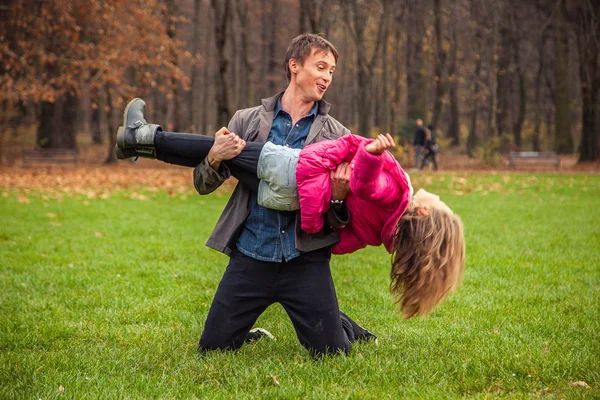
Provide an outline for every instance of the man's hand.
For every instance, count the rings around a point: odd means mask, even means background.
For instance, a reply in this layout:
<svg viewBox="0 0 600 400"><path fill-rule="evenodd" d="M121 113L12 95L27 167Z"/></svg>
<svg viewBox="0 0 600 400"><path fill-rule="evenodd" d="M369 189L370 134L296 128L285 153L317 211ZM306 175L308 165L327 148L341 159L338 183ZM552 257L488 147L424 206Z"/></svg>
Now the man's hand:
<svg viewBox="0 0 600 400"><path fill-rule="evenodd" d="M350 178L352 170L348 162L339 164L335 171L330 171L330 176L332 187L332 200L344 200L350 191Z"/></svg>
<svg viewBox="0 0 600 400"><path fill-rule="evenodd" d="M373 154L377 154L377 155L382 153L386 150L395 147L395 143L393 139L388 132L384 135L380 135L370 143L365 146L365 148L369 153Z"/></svg>
<svg viewBox="0 0 600 400"><path fill-rule="evenodd" d="M227 128L223 127L215 135L215 141L207 156L207 160L209 164L213 169L218 170L222 161L230 160L240 154L246 144L246 142L234 133L231 133Z"/></svg>

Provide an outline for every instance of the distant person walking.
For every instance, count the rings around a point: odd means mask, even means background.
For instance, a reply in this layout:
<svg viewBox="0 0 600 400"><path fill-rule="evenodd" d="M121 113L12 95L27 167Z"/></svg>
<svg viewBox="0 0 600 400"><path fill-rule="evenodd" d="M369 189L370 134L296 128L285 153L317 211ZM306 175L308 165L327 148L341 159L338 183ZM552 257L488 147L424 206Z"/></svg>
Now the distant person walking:
<svg viewBox="0 0 600 400"><path fill-rule="evenodd" d="M434 170L436 171L438 170L438 166L436 158L437 148L435 138L435 133L434 129L432 125L428 125L427 129L425 129L425 144L424 148L425 152L421 162L420 169L423 169L426 162L430 159L433 164Z"/></svg>
<svg viewBox="0 0 600 400"><path fill-rule="evenodd" d="M414 168L418 169L421 164L423 148L425 145L425 131L423 127L423 123L422 119L416 119L416 125L415 134L413 143L415 151L415 159Z"/></svg>

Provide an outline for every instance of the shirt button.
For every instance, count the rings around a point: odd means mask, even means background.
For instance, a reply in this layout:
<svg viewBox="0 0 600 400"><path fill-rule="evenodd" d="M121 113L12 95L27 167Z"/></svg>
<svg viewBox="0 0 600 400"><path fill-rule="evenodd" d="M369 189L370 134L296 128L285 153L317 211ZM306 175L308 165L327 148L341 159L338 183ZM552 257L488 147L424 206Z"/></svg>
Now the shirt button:
<svg viewBox="0 0 600 400"><path fill-rule="evenodd" d="M284 229L282 229L281 232L283 234L285 234L286 230Z"/></svg>
<svg viewBox="0 0 600 400"><path fill-rule="evenodd" d="M299 124L296 124L297 129L299 126Z"/></svg>
<svg viewBox="0 0 600 400"><path fill-rule="evenodd" d="M285 147L290 147L289 144L285 144Z"/></svg>

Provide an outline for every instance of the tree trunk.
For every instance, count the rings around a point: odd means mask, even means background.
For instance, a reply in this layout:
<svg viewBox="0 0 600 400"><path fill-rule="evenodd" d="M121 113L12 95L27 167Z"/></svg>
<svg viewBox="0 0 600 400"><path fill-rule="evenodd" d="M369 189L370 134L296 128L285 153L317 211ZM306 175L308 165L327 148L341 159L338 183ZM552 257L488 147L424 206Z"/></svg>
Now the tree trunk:
<svg viewBox="0 0 600 400"><path fill-rule="evenodd" d="M436 38L437 60L436 58L435 73L436 96L435 98L431 122L432 125L437 128L442 111L446 89L446 78L445 74L447 53L446 53L442 36L441 16L441 12L440 0L434 0L434 23ZM453 42L453 52L455 52L457 43ZM453 144L457 144L458 142L457 138L453 138ZM457 35L452 35L455 40ZM452 9L457 6L451 5Z"/></svg>
<svg viewBox="0 0 600 400"><path fill-rule="evenodd" d="M76 94L67 90L64 97L64 102L62 118L63 122L63 130L58 140L60 144L56 147L72 149L77 149L76 139L77 127L77 117L79 106L79 100Z"/></svg>
<svg viewBox="0 0 600 400"><path fill-rule="evenodd" d="M198 84L198 65L200 62L199 44L201 39L201 22L202 0L194 0L194 15L192 23L193 27L192 50L192 55L193 59L191 67L190 76L189 109L189 119L194 130L197 134L200 128L200 124L198 120L198 92L197 88Z"/></svg>
<svg viewBox="0 0 600 400"><path fill-rule="evenodd" d="M213 125L209 123L210 113L209 106L212 102L209 95L210 93L208 82L213 80L210 79L213 63L209 62L203 63L201 86L200 84L201 90L200 117L199 132L202 134L214 135L216 130ZM214 58L212 42L213 44L213 37L212 37L214 30L212 26L213 18L207 18L207 30L204 42L204 54L206 55L206 59L212 61Z"/></svg>
<svg viewBox="0 0 600 400"><path fill-rule="evenodd" d="M254 69L249 57L248 38L248 29L249 19L248 17L249 7L246 0L239 0L237 7L238 18L240 25L240 56L243 70L241 74L240 90L239 97L242 107L248 107L254 103L254 89L252 76Z"/></svg>
<svg viewBox="0 0 600 400"><path fill-rule="evenodd" d="M473 158L476 145L477 122L479 102L479 83L482 61L482 50L481 46L482 34L481 27L476 24L474 37L476 53L474 58L475 60L475 66L474 75L472 81L472 101L470 123L466 146L467 155L471 158ZM470 16L472 20L475 20L475 0L471 0L470 5ZM454 25L457 21L454 18Z"/></svg>
<svg viewBox="0 0 600 400"><path fill-rule="evenodd" d="M268 59L267 66L268 64L267 75L269 96L274 95L277 90L277 77L279 70L279 65L276 52L277 46L277 41L279 37L278 32L279 28L277 23L280 19L279 12L279 2L273 1L271 4L271 14L268 26L270 30L268 50ZM264 30L267 27L263 27Z"/></svg>
<svg viewBox="0 0 600 400"><path fill-rule="evenodd" d="M520 149L522 144L521 133L526 114L526 104L527 100L526 87L526 78L521 64L520 51L520 42L521 32L519 32L519 22L514 8L513 10L513 20L515 23L513 24L515 31L513 35L513 52L517 78L518 79L519 93L519 104L517 116L513 129L514 139L514 144Z"/></svg>
<svg viewBox="0 0 600 400"><path fill-rule="evenodd" d="M580 152L579 162L592 161L600 159L600 148L599 144L600 132L600 113L598 101L600 86L600 54L598 50L597 34L600 30L600 8L593 8L592 3L579 4L577 11L576 22L577 45L579 50L580 62L579 68L582 100L582 126Z"/></svg>
<svg viewBox="0 0 600 400"><path fill-rule="evenodd" d="M381 110L379 124L381 127L381 133L390 133L389 121L390 109L389 89L388 46L389 29L388 29L387 25L384 34L384 42L382 48L382 54L381 61L383 65L381 66L382 70L382 75L380 87L381 87L381 99L383 103L380 107L376 108Z"/></svg>
<svg viewBox="0 0 600 400"><path fill-rule="evenodd" d="M60 146L59 139L63 129L62 110L62 99L57 99L53 102L41 102L39 123L37 132L36 145L42 148L59 148Z"/></svg>
<svg viewBox="0 0 600 400"><path fill-rule="evenodd" d="M219 127L227 125L230 119L228 91L227 70L228 64L228 60L225 53L226 38L227 28L229 24L229 18L230 0L211 0L211 4L214 12L214 28L216 49L217 53L218 75L216 82L217 123Z"/></svg>
<svg viewBox="0 0 600 400"><path fill-rule="evenodd" d="M92 142L95 144L104 144L104 137L102 133L101 120L100 116L101 108L101 101L98 89L91 89L91 128Z"/></svg>
<svg viewBox="0 0 600 400"><path fill-rule="evenodd" d="M458 78L456 72L457 67L458 47L456 27L457 20L456 15L456 6L454 4L452 14L452 42L450 66L448 71L450 103L450 122L447 134L447 137L451 139L451 145L459 145L460 139L460 118L458 92ZM435 119L436 123L432 124L435 128L438 120ZM441 114L441 103L438 110ZM443 92L441 88L440 93L443 97Z"/></svg>
<svg viewBox="0 0 600 400"><path fill-rule="evenodd" d="M492 20L492 33L490 36L491 60L487 69L487 74L489 85L489 103L487 117L488 137L491 137L495 135L497 130L496 123L496 111L498 106L497 103L497 83L496 79L497 75L496 72L498 68L497 63L497 53L496 55L498 44L497 45L498 38L498 19L495 13L491 16Z"/></svg>
<svg viewBox="0 0 600 400"><path fill-rule="evenodd" d="M509 19L509 6L505 4L503 13L504 17L499 29L500 42L498 50L498 65L496 82L497 82L496 90L497 106L495 113L497 132L498 136L502 136L504 132L506 118L508 110L508 96L509 82L508 78L510 63L511 37L511 33L507 26Z"/></svg>
<svg viewBox="0 0 600 400"><path fill-rule="evenodd" d="M372 99L373 89L372 85L373 79L373 69L379 55L381 45L385 43L384 34L387 30L387 22L388 0L383 0L383 8L378 26L377 38L371 59L367 57L367 49L365 37L370 8L354 0L348 2L349 4L346 10L347 20L346 26L348 31L353 38L357 49L357 82L361 92L357 99L358 103L358 134L367 137L371 137L372 116L373 104ZM351 12L353 23L350 23L349 15Z"/></svg>
<svg viewBox="0 0 600 400"><path fill-rule="evenodd" d="M179 84L176 78L172 75L170 84L170 88L172 95L172 117L169 125L169 129L175 132L181 131L181 127L183 126L187 128L189 126L189 122L185 121L181 121L180 109L180 105L179 101L180 97L178 93ZM168 12L167 25L167 35L173 42L176 38L177 30L176 20L178 15L178 6L176 0L168 0L167 3ZM170 55L170 60L176 68L179 66L179 60L176 52L174 48Z"/></svg>
<svg viewBox="0 0 600 400"><path fill-rule="evenodd" d="M424 13L421 2L417 0L408 0L407 15L408 20L407 29L407 41L406 45L407 51L406 65L407 99L407 118L414 120L419 118L424 119L427 117L427 82L425 62L425 58L423 55L423 48L422 39L425 35L425 28L423 18Z"/></svg>
<svg viewBox="0 0 600 400"><path fill-rule="evenodd" d="M540 143L542 118L543 114L541 101L542 79L544 70L545 60L545 53L544 49L547 36L546 31L544 31L538 49L538 65L535 83L534 127L532 142L533 151L540 151L541 147Z"/></svg>
<svg viewBox="0 0 600 400"><path fill-rule="evenodd" d="M107 122L108 142L108 150L107 155L104 161L104 164L113 164L117 162L117 159L115 151L117 127L114 122L113 109L112 90L109 84L106 84L105 88L105 92L107 107L106 118Z"/></svg>
<svg viewBox="0 0 600 400"><path fill-rule="evenodd" d="M556 55L555 78L556 85L555 94L555 148L558 154L569 154L573 152L573 141L571 133L569 104L568 53L568 41L566 25L566 12L564 3L562 1L555 14L555 45Z"/></svg>
<svg viewBox="0 0 600 400"><path fill-rule="evenodd" d="M401 49L401 37L403 24L402 23L403 18L406 7L395 7L394 22L394 37L395 53L394 71L395 75L394 92L392 105L391 124L391 131L394 135L399 133L399 128L397 122L398 117L400 113L401 95L401 81L402 77L401 68L403 55Z"/></svg>
<svg viewBox="0 0 600 400"><path fill-rule="evenodd" d="M307 16L308 7L306 6L307 0L300 0L299 5L299 34L302 34L309 31L307 29L308 23L307 25L308 14Z"/></svg>

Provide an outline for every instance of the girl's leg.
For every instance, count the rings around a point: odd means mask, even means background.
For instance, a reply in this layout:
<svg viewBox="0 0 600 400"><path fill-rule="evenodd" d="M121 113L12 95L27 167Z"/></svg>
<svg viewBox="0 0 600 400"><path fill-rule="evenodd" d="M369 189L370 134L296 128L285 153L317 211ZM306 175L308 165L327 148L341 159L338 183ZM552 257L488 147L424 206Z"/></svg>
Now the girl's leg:
<svg viewBox="0 0 600 400"><path fill-rule="evenodd" d="M156 133L154 140L156 158L161 161L182 166L195 167L205 159L214 143L214 137L193 134L179 133L173 133L160 131ZM240 154L232 159L223 162L230 170L231 174L235 177L243 184L253 191L257 191L259 180L257 177L257 166L260 153L264 143L248 142Z"/></svg>

